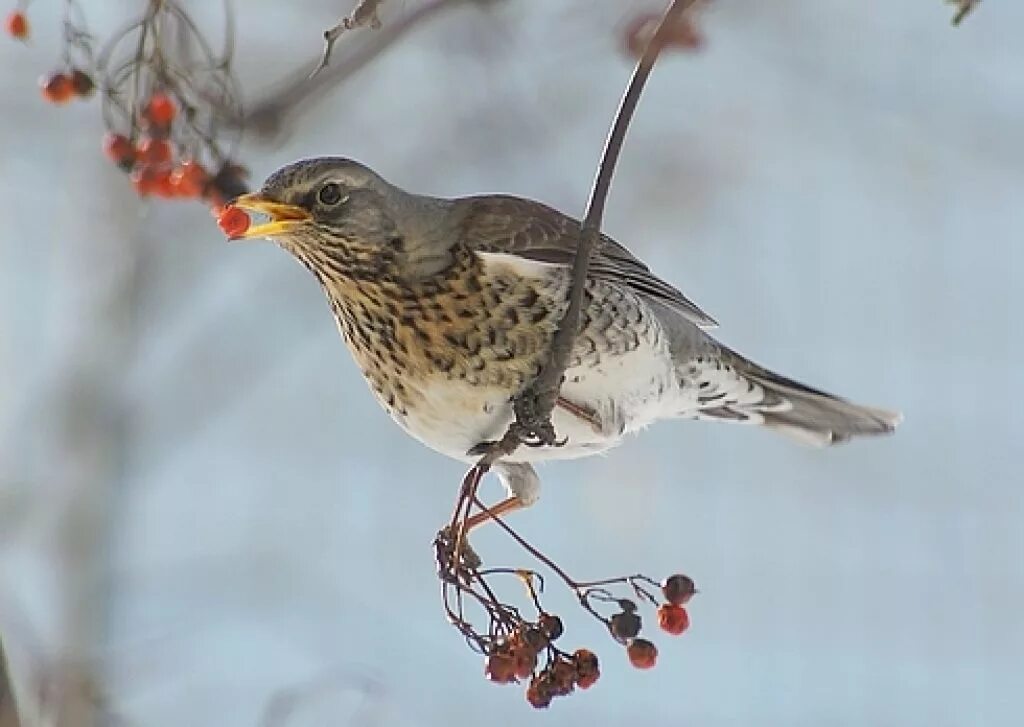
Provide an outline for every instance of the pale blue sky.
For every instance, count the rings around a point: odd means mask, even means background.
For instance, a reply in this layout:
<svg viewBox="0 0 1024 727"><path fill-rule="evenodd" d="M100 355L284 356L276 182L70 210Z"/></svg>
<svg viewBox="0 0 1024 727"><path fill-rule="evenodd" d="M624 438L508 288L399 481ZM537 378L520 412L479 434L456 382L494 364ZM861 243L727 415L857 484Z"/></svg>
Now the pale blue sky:
<svg viewBox="0 0 1024 727"><path fill-rule="evenodd" d="M892 439L815 452L757 430L689 422L661 424L604 458L544 466L542 500L513 522L581 577L684 570L699 582L688 635L661 641L661 664L649 674L631 670L612 642L565 601L570 642L592 644L605 664L599 686L535 716L517 689L492 686L440 610L429 542L454 498L461 468L406 438L374 404L309 274L269 244L227 245L205 211L182 204L140 205L97 152L101 128L95 106L55 110L38 102L33 80L55 56L42 18L33 47L0 46L0 196L9 203L0 245L0 487L6 488L0 558L0 615L12 641L37 641L54 654L66 648L67 613L99 612L115 703L133 725L249 727L275 691L328 675L336 690L306 703L291 725L370 724L352 713L367 679L378 725L625 725L652 723L723 727L1016 725L1024 708L1019 686L1024 638L1024 489L1016 455L1024 434L1021 408L1024 146L1023 6L987 2L957 31L942 4L788 0L774 3L717 2L707 18L708 50L659 65L639 110L609 203L606 228L719 320L723 341L787 375L867 403L903 409L906 424ZM630 70L615 48L621 3L508 1L488 15L466 8L436 19L320 103L276 148L249 144L243 152L257 179L299 156L338 154L357 157L403 187L438 194L512 191L580 214L607 124ZM247 3L239 26L238 66L248 90L310 54L339 3ZM105 562L71 589L57 561L68 540L64 513L95 505ZM99 393L99 409L74 405L87 440L119 426L115 450L97 460L64 429L69 379ZM492 563L525 564L525 557L494 531L481 533L476 546Z"/></svg>

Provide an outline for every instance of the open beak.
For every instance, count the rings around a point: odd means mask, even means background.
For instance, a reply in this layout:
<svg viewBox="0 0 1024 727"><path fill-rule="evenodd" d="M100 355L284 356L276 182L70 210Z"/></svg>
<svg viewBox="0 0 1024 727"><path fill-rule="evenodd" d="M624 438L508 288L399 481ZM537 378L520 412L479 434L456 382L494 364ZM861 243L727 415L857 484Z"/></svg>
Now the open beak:
<svg viewBox="0 0 1024 727"><path fill-rule="evenodd" d="M246 211L259 213L268 217L268 221L252 225L244 232L235 239L271 238L289 233L299 226L311 219L310 213L301 207L294 205L277 202L268 199L259 193L253 193L240 196L233 201L229 205Z"/></svg>

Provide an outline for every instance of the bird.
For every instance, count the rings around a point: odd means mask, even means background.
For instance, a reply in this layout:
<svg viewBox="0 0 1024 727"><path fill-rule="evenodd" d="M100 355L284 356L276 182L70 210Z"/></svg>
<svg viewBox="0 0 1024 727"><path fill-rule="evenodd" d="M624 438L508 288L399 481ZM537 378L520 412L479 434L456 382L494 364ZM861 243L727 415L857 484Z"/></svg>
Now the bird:
<svg viewBox="0 0 1024 727"><path fill-rule="evenodd" d="M338 329L378 402L405 432L437 452L462 462L474 462L482 444L500 439L514 418L512 400L538 376L566 308L581 222L539 201L499 194L444 198L406 192L358 161L342 157L300 159L273 172L258 191L237 197L231 205L257 217L236 239L269 239L297 259L318 281L330 304ZM756 424L809 445L833 445L858 437L892 433L903 417L897 412L856 404L775 373L725 346L710 334L716 321L613 238L601 233L590 260L580 325L551 419L560 441L552 446L522 447L493 465L508 497L488 510L498 516L534 504L541 494L536 462L578 458L603 453L659 419L688 419Z"/></svg>

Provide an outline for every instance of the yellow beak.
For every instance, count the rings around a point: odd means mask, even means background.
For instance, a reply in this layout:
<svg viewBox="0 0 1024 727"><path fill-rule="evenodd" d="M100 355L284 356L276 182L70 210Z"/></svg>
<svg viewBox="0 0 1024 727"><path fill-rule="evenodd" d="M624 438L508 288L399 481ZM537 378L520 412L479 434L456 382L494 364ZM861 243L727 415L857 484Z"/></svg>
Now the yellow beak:
<svg viewBox="0 0 1024 727"><path fill-rule="evenodd" d="M252 225L235 239L271 238L288 233L312 218L308 211L299 206L277 202L267 199L258 193L241 195L228 205L250 212L256 212L267 216L269 220L265 223Z"/></svg>

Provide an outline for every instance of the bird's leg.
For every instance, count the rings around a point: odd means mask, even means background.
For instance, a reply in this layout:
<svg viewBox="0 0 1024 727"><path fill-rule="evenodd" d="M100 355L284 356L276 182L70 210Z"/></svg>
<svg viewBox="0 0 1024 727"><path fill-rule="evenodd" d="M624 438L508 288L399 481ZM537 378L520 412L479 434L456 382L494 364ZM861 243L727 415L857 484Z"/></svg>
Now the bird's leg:
<svg viewBox="0 0 1024 727"><path fill-rule="evenodd" d="M487 522L496 517L502 516L527 507L518 496L512 496L485 510L477 513L466 519L465 524L465 531L467 534L474 528Z"/></svg>
<svg viewBox="0 0 1024 727"><path fill-rule="evenodd" d="M464 532L468 532L474 528L490 520L530 506L539 499L540 480L532 465L524 462L511 462L499 460L493 467L509 497L492 507L465 518L464 523ZM479 505L479 499L473 498Z"/></svg>

